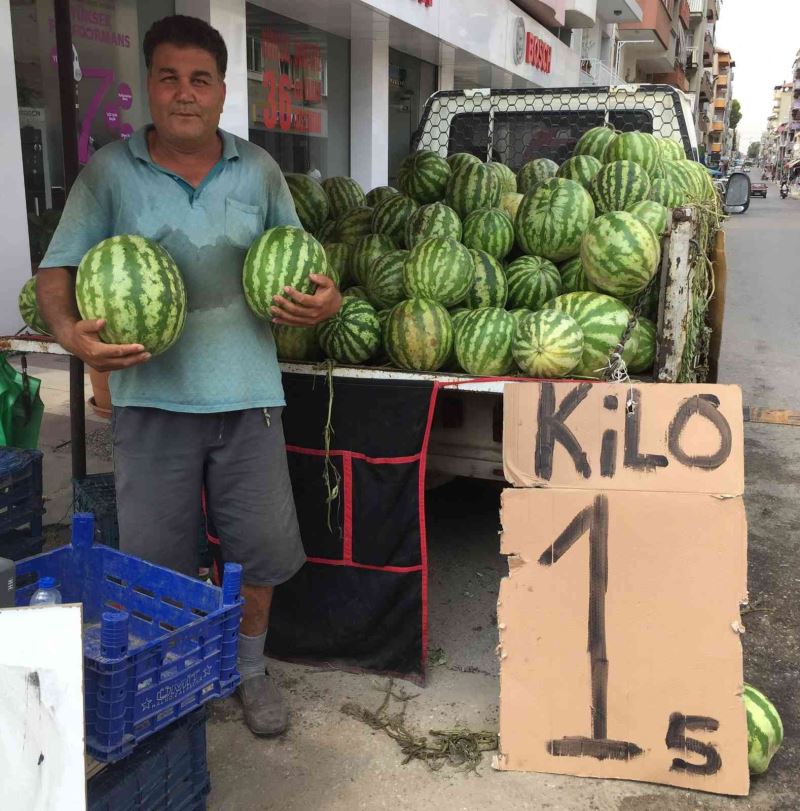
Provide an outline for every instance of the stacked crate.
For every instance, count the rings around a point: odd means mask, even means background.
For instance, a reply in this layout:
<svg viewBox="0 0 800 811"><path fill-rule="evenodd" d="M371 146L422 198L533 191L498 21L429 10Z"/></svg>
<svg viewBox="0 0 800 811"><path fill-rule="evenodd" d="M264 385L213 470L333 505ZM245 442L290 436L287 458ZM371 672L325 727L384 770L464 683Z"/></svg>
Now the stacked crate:
<svg viewBox="0 0 800 811"><path fill-rule="evenodd" d="M9 447L0 447L0 557L18 560L40 553L43 545L42 526L43 505L42 488L42 453L37 450L18 449Z"/></svg>

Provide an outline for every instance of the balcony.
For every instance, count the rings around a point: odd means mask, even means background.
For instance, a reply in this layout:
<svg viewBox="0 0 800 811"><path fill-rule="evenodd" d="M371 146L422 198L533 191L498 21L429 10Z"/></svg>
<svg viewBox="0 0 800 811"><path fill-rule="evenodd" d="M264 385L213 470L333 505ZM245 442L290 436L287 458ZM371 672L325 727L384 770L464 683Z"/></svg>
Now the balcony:
<svg viewBox="0 0 800 811"><path fill-rule="evenodd" d="M686 70L695 70L699 66L698 57L699 53L697 47L689 47L686 52L686 57L685 66Z"/></svg>
<svg viewBox="0 0 800 811"><path fill-rule="evenodd" d="M721 153L722 149L722 144L720 143L711 143L710 146L710 151L713 153Z"/></svg>
<svg viewBox="0 0 800 811"><path fill-rule="evenodd" d="M713 87L713 80L711 71L708 69L704 69L700 80L699 91L699 96L701 101L707 102L711 100L714 94Z"/></svg>
<svg viewBox="0 0 800 811"><path fill-rule="evenodd" d="M729 83L729 76L721 74L716 77L716 85L719 87L727 87Z"/></svg>
<svg viewBox="0 0 800 811"><path fill-rule="evenodd" d="M711 124L711 131L716 132L722 132L725 126L723 121L712 121Z"/></svg>
<svg viewBox="0 0 800 811"><path fill-rule="evenodd" d="M671 72L665 73L659 73L653 74L652 79L653 83L658 84L666 84L677 88L684 92L688 92L689 88L689 84L684 71L680 64L676 63L674 68Z"/></svg>
<svg viewBox="0 0 800 811"><path fill-rule="evenodd" d="M708 31L705 32L703 44L703 66L709 68L713 67L714 61L714 43L713 39Z"/></svg>
<svg viewBox="0 0 800 811"><path fill-rule="evenodd" d="M715 109L725 109L727 105L727 100L724 98L715 98L713 103Z"/></svg>
<svg viewBox="0 0 800 811"><path fill-rule="evenodd" d="M642 10L641 22L629 23L620 23L619 28L619 40L630 41L653 39L657 40L653 45L660 45L661 50L670 48L672 29L672 21L669 13L661 0L638 0ZM654 50L652 46L648 50Z"/></svg>
<svg viewBox="0 0 800 811"><path fill-rule="evenodd" d="M622 83L618 76L604 63L599 59L585 59L581 61L579 82L580 86L615 86Z"/></svg>
<svg viewBox="0 0 800 811"><path fill-rule="evenodd" d="M514 4L529 14L537 21L543 25L554 28L564 27L565 23L566 0L513 0Z"/></svg>
<svg viewBox="0 0 800 811"><path fill-rule="evenodd" d="M596 0L565 0L565 24L567 28L576 29L591 28L594 26L597 14L596 11Z"/></svg>
<svg viewBox="0 0 800 811"><path fill-rule="evenodd" d="M705 13L706 0L689 0L689 4L690 12L691 16L698 16L702 17Z"/></svg>
<svg viewBox="0 0 800 811"><path fill-rule="evenodd" d="M716 22L719 17L719 0L707 0L706 11L707 22Z"/></svg>
<svg viewBox="0 0 800 811"><path fill-rule="evenodd" d="M679 8L679 17L684 27L684 29L688 30L690 23L690 10L688 0L681 0Z"/></svg>
<svg viewBox="0 0 800 811"><path fill-rule="evenodd" d="M643 17L642 8L637 0L597 0L597 7L596 14L598 21L608 24L629 22L634 23L641 21Z"/></svg>

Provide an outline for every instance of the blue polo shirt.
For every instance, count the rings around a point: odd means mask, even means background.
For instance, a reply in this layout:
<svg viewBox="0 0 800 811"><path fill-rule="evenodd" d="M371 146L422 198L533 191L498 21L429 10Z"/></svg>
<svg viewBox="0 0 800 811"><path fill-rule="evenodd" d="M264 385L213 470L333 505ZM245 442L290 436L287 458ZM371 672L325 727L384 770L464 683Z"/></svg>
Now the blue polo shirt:
<svg viewBox="0 0 800 811"><path fill-rule="evenodd" d="M174 346L144 364L111 373L110 386L114 406L143 406L183 412L208 413L285 404L271 327L250 312L242 288L242 265L249 246L266 228L282 225L300 226L288 187L276 162L261 148L220 129L223 146L222 157L197 188L152 161L147 144L147 128L142 128L126 141L116 141L100 149L82 171L71 190L61 220L40 267L76 267L87 250L108 236L136 233L160 243L172 256L183 275L187 292L188 311L184 331Z"/></svg>

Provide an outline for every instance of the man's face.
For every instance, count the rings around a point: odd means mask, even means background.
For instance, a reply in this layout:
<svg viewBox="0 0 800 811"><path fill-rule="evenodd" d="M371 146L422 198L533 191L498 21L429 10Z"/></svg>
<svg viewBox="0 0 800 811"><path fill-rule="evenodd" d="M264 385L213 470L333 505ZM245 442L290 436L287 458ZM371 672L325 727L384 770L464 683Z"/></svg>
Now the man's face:
<svg viewBox="0 0 800 811"><path fill-rule="evenodd" d="M154 51L148 81L148 95L152 119L157 132L168 141L188 146L204 143L216 134L225 98L226 88L213 56L208 51L193 47L180 47L167 43L157 46Z"/></svg>

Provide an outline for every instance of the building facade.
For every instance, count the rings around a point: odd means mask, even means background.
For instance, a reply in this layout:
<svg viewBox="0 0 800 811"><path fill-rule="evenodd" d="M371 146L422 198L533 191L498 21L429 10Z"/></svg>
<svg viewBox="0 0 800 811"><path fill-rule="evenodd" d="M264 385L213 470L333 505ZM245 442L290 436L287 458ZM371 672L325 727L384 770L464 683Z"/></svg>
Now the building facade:
<svg viewBox="0 0 800 811"><path fill-rule="evenodd" d="M765 168L769 174L778 177L782 176L787 164L792 159L793 147L793 129L794 82L786 82L775 86L773 92L773 102L772 111L767 121L767 127L762 140L761 156Z"/></svg>
<svg viewBox="0 0 800 811"><path fill-rule="evenodd" d="M712 167L727 167L732 156L733 146L732 142L733 134L729 126L731 103L733 99L733 69L735 65L730 52L720 49L715 49L713 64L713 98L710 111L710 126L705 138L706 164Z"/></svg>

